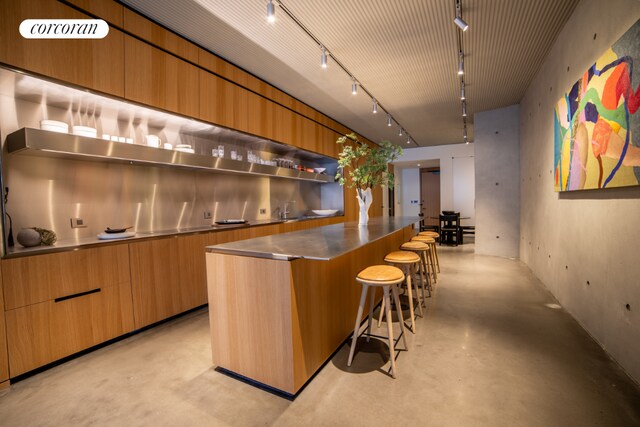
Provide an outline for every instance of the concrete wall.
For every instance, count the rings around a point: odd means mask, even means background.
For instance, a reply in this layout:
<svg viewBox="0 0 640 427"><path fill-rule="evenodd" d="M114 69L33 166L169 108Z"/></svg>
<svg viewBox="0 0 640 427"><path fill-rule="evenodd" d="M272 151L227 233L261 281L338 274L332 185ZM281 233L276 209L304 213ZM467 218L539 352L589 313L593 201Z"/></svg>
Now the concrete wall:
<svg viewBox="0 0 640 427"><path fill-rule="evenodd" d="M476 193L476 253L514 258L519 257L520 221L519 116L518 104L508 107L474 114Z"/></svg>
<svg viewBox="0 0 640 427"><path fill-rule="evenodd" d="M474 144L453 144L409 149L405 149L403 154L394 164L398 169L406 168L409 163L416 171L418 181L419 177L418 169L415 166L416 161L439 160L440 168L441 202L441 210L454 210L454 158L474 156ZM401 215L402 206L403 190L404 185L401 173L396 173L396 215ZM417 197L419 200L419 185L418 183ZM473 224L471 221L467 224Z"/></svg>
<svg viewBox="0 0 640 427"><path fill-rule="evenodd" d="M640 187L576 192L560 194L553 192L553 107L560 97L600 55L640 18L640 2L636 0L582 0L565 26L537 75L528 89L520 105L521 175L521 233L520 250L521 258L541 280L561 303L582 325L623 367L636 381L640 381ZM635 72L633 87L638 88L639 76Z"/></svg>

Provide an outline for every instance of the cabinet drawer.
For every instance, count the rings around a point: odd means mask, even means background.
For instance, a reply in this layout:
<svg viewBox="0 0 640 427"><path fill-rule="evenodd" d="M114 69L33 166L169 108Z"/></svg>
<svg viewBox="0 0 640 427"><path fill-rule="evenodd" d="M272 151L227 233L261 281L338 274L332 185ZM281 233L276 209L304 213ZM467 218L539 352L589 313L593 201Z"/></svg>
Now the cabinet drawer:
<svg viewBox="0 0 640 427"><path fill-rule="evenodd" d="M54 300L6 311L6 320L10 373L14 377L64 357L124 334L133 330L133 315L130 283L114 287L102 288L98 291L59 301Z"/></svg>
<svg viewBox="0 0 640 427"><path fill-rule="evenodd" d="M91 248L74 251L32 256L12 259L2 260L2 273L5 291L5 310L21 307L87 291L93 289L110 287L129 282L129 269L128 244L120 244L97 248Z"/></svg>

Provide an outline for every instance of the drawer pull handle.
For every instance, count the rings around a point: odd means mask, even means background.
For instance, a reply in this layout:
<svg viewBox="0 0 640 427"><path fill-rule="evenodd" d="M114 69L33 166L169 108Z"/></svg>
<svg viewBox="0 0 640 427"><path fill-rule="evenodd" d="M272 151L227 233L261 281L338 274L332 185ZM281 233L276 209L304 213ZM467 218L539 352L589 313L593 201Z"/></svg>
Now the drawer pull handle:
<svg viewBox="0 0 640 427"><path fill-rule="evenodd" d="M53 301L56 302L56 303L75 298L91 294L96 293L101 291L101 288L98 288L84 292L79 293L65 296L57 298Z"/></svg>

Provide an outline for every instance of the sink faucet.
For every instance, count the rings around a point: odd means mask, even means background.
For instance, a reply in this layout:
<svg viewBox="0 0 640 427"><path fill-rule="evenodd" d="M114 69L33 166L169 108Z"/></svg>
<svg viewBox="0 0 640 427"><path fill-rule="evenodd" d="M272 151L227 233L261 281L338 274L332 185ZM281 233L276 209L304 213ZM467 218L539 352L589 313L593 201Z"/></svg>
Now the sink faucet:
<svg viewBox="0 0 640 427"><path fill-rule="evenodd" d="M284 203L284 208L282 212L281 211L282 219L287 219L289 214L292 212L288 210L290 204L295 203L295 201L288 201Z"/></svg>

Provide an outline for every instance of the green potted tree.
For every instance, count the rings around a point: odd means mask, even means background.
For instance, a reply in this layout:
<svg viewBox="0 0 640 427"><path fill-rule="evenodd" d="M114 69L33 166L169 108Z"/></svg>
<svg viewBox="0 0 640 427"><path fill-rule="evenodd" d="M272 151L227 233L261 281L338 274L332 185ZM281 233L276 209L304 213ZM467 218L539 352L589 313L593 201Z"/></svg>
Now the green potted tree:
<svg viewBox="0 0 640 427"><path fill-rule="evenodd" d="M360 210L359 217L359 225L367 225L369 218L369 209L373 200L372 189L380 185L385 185L393 188L394 180L393 174L388 172L388 164L399 157L402 153L402 148L387 141L383 141L376 147L371 147L367 144L361 142L354 133L338 138L337 143L343 146L338 162L339 168L336 178L341 185L350 188L355 187Z"/></svg>

